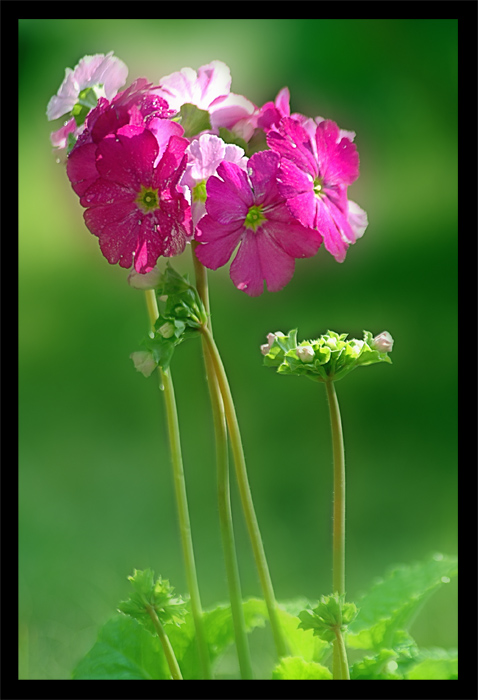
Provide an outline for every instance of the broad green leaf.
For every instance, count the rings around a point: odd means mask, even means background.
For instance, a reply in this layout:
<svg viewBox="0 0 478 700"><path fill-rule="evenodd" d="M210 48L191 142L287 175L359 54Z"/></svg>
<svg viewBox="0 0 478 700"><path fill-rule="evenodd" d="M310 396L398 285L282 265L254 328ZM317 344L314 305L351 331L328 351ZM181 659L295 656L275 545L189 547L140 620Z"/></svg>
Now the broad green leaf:
<svg viewBox="0 0 478 700"><path fill-rule="evenodd" d="M160 641L133 618L122 615L118 615L107 622L99 631L97 640L93 647L78 664L71 677L75 680L143 680L170 679L171 677Z"/></svg>
<svg viewBox="0 0 478 700"><path fill-rule="evenodd" d="M359 611L356 619L350 624L346 637L346 644L351 647L365 649L394 648L398 638L397 633L408 628L420 608L429 595L446 583L457 574L457 558L437 554L424 562L393 568L384 579L378 581L357 603Z"/></svg>
<svg viewBox="0 0 478 700"><path fill-rule="evenodd" d="M396 672L398 665L395 660L398 656L396 651L389 649L382 649L379 653L373 656L367 656L352 665L350 672L350 676L351 680L394 680L403 679L403 675Z"/></svg>
<svg viewBox="0 0 478 700"><path fill-rule="evenodd" d="M410 669L406 675L406 679L413 680L458 680L458 654L457 650L445 650L436 648L434 649L420 649L417 663Z"/></svg>
<svg viewBox="0 0 478 700"><path fill-rule="evenodd" d="M332 675L329 669L316 662L306 661L301 657L284 657L281 661L273 670L272 679L275 680L332 680Z"/></svg>

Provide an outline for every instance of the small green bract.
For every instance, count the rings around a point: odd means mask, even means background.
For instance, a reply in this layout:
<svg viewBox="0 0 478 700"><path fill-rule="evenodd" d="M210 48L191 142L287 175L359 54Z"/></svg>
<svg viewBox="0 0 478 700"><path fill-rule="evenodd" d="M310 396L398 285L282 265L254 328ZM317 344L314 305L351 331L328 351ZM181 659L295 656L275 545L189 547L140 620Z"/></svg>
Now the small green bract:
<svg viewBox="0 0 478 700"><path fill-rule="evenodd" d="M118 607L119 611L136 619L152 633L156 633L148 609L152 608L162 624L172 623L178 626L182 623L187 612L185 601L179 596L173 595L173 589L168 580L159 577L155 582L154 573L151 569L135 570L133 575L128 577L134 589L128 600L121 602Z"/></svg>
<svg viewBox="0 0 478 700"><path fill-rule="evenodd" d="M314 635L318 636L325 641L330 642L336 639L336 631L339 630L343 632L348 624L356 617L358 611L355 603L345 603L343 595L334 594L329 596L322 596L317 607L312 610L304 610L299 615L301 622L298 627L305 630L312 629Z"/></svg>

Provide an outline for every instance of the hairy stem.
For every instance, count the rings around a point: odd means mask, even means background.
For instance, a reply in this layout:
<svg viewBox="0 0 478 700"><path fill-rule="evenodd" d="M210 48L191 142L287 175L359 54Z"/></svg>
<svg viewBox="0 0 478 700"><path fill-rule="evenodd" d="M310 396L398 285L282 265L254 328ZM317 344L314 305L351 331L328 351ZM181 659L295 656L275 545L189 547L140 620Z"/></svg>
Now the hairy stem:
<svg viewBox="0 0 478 700"><path fill-rule="evenodd" d="M331 427L333 451L334 474L333 481L334 485L333 510L333 592L345 596L345 507L346 503L345 478L345 463L343 433L339 406L333 380L325 383L329 408ZM348 668L344 642L339 629L340 641L338 635L333 644L333 679L348 679ZM345 666L347 670L347 675L343 676Z"/></svg>
<svg viewBox="0 0 478 700"><path fill-rule="evenodd" d="M158 617L156 612L152 606L148 605L146 608L148 613L149 614L162 645L173 680L183 680L182 676L175 654L168 637Z"/></svg>
<svg viewBox="0 0 478 700"><path fill-rule="evenodd" d="M336 638L334 641L334 656L333 679L344 680L350 680L349 670L344 640L340 628L336 628L335 631ZM338 660L334 660L336 656Z"/></svg>
<svg viewBox="0 0 478 700"><path fill-rule="evenodd" d="M192 614L196 632L196 637L203 678L212 679L211 667L204 629L202 609L196 571L188 507L177 413L174 390L170 370L163 370L158 367L160 378L160 386L163 390L167 419L168 433L173 471L175 493L187 583L190 597ZM158 309L154 290L146 290L146 301L152 328L158 316Z"/></svg>
<svg viewBox="0 0 478 700"><path fill-rule="evenodd" d="M239 572L236 553L230 497L228 441L227 426L223 401L210 354L204 337L202 337L203 354L212 410L215 438L217 473L217 485L219 517L224 557L238 659L242 679L253 679L251 662L243 609ZM211 332L209 301L207 279L207 272L194 253L194 241L192 247L197 289L208 315L208 327Z"/></svg>

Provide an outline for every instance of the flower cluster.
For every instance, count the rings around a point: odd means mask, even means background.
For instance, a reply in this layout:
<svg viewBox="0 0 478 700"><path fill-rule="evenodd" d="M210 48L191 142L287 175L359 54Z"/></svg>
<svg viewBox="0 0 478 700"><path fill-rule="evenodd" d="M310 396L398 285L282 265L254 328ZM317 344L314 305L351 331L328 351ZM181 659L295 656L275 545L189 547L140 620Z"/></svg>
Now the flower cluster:
<svg viewBox="0 0 478 700"><path fill-rule="evenodd" d="M338 334L330 330L316 339L298 342L296 328L286 335L281 332L267 334L267 343L261 346L261 351L264 356L264 365L277 368L277 373L290 375L305 376L314 381L324 382L331 381L337 381L357 367L383 362L392 363L387 353L393 349L393 338L386 330L375 337L368 331L364 331L363 340L353 338L348 340L346 333Z"/></svg>
<svg viewBox="0 0 478 700"><path fill-rule="evenodd" d="M203 265L214 270L227 264L235 253L229 272L236 287L253 297L262 294L265 282L269 291L280 291L292 278L296 259L314 256L322 244L341 263L349 246L362 235L367 225L366 213L347 197L347 187L359 177L359 162L353 132L341 130L333 121L290 113L288 88L281 89L275 101L259 107L245 97L231 92L230 68L217 59L197 70L186 68L160 79L156 85L141 77L120 92L127 76L127 67L111 53L82 58L74 70L68 69L57 95L51 98L46 112L49 119L67 118L62 127L51 134L52 143L58 150L67 149L67 175L85 210L84 219L89 231L98 237L101 250L107 261L146 275L154 269L159 257L177 256L191 240L197 241L196 254Z"/></svg>

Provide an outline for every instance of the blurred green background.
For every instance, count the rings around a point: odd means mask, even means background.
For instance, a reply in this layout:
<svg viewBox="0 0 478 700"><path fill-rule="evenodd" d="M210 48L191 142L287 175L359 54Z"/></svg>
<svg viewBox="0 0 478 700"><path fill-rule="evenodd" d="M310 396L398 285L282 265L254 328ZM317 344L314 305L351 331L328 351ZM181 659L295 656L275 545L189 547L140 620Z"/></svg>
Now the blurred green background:
<svg viewBox="0 0 478 700"><path fill-rule="evenodd" d="M19 132L20 552L20 679L65 679L96 638L97 630L128 592L127 576L136 568L150 567L186 593L161 395L156 382L135 372L130 357L148 327L143 294L128 287L126 271L108 264L82 220L82 209L50 147L46 105L63 80L65 67L74 67L82 55L114 51L129 67L128 84L141 75L153 81L185 66L196 68L217 58L230 65L233 90L261 105L289 86L292 111L334 119L341 128L356 131L362 173L348 193L369 215L369 228L340 265L323 248L315 258L298 262L293 280L283 291L251 299L232 285L226 268L209 275L214 329L236 401L256 509L278 600L331 592L331 450L327 404L323 386L263 369L259 346L269 331L299 329L299 338L313 337L329 329L361 337L362 329L391 332L395 340L392 364L360 369L337 386L344 424L348 481L347 538L347 592L353 600L391 565L422 559L434 552L457 553L457 413L456 366L450 354L457 326L457 21L447 20L19 20ZM191 516L201 594L205 608L227 597L217 516L213 440L199 341L180 347L173 364ZM456 647L456 581L439 591L417 618L411 630L420 645ZM261 595L234 483L233 506L244 596ZM180 271L193 273L189 250L173 262Z"/></svg>

